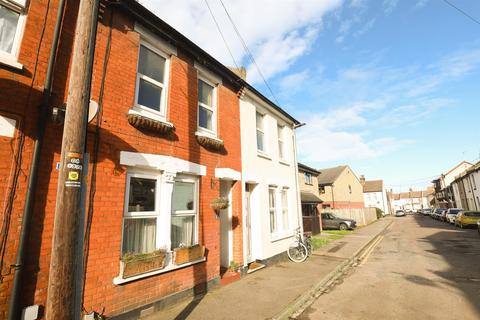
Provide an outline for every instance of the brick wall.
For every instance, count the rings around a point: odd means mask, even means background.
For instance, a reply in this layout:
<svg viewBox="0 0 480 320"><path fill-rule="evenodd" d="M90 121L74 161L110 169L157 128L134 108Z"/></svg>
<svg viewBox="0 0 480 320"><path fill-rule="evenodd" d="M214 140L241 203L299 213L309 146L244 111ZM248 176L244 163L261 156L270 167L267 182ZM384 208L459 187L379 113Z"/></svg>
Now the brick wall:
<svg viewBox="0 0 480 320"><path fill-rule="evenodd" d="M241 172L239 101L235 90L225 80L218 90L219 137L224 141L226 151L221 153L208 151L198 144L194 134L197 128L197 74L192 56L178 49L178 55L171 59L167 118L176 128L173 136L165 137L139 130L128 124L126 116L134 101L137 54L139 46L139 35L133 31L134 21L119 11L114 14L110 55L106 74L97 169L96 185L87 269L84 306L88 310L105 311L105 315L115 315L152 302L172 293L190 288L219 276L219 222L210 206L211 200L219 196L219 183L214 174L215 167L227 167ZM209 249L207 262L184 268L121 285L114 285L113 280L119 273L119 267L126 168L118 163L120 151L138 152L172 156L207 166L207 174L200 179L199 241ZM16 146L24 133L25 141L22 150L22 161L8 235L8 245L4 258L2 274L8 274L9 265L13 263L18 243L20 221L25 197L25 189L31 157L40 91L44 80L56 9L56 1L52 2L46 26L46 36L40 48L39 61L36 73L34 72L37 47L45 13L45 2L31 1L19 60L26 67L22 73L0 68L0 112L14 115L23 127L11 141L1 140L0 155L11 153L9 161L0 167L0 175L10 182L14 166L12 155L18 156L20 150L11 152L10 146ZM40 165L38 186L34 204L32 225L28 246L27 263L22 294L22 306L46 303L57 179L56 164L59 160L62 128L48 122ZM66 99L71 47L77 7L68 7L55 72L53 105L60 106ZM98 102L109 26L102 23L98 29L92 89L92 98ZM234 259L239 263L243 263L241 185L238 181L232 188L232 211L236 225L234 229ZM12 274L4 276L0 291L0 318L4 318L10 293ZM95 120L88 128L88 149L92 154L95 135ZM4 210L6 194L10 192L4 187L0 192L0 204ZM31 91L29 105L26 99ZM34 79L33 89L28 88ZM109 19L108 11L104 21Z"/></svg>

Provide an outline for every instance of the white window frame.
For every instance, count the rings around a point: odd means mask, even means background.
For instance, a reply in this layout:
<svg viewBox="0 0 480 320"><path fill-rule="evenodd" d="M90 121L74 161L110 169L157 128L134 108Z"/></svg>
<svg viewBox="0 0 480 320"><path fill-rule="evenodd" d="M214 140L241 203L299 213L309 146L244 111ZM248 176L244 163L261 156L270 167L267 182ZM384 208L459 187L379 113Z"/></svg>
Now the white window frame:
<svg viewBox="0 0 480 320"><path fill-rule="evenodd" d="M285 231L289 230L290 226L289 204L289 194L288 190L290 190L286 187L283 187L280 191L281 211L282 230ZM283 199L284 195L285 196L286 202L286 206L284 206Z"/></svg>
<svg viewBox="0 0 480 320"><path fill-rule="evenodd" d="M261 153L262 154L267 154L267 145L266 141L267 141L266 137L266 133L265 114L257 110L256 109L255 117L256 129L255 134L256 140L256 144L257 152ZM263 150L258 148L258 143L257 131L259 131L263 133L263 145L264 149ZM262 122L262 129L259 129L257 122L257 114L261 116Z"/></svg>
<svg viewBox="0 0 480 320"><path fill-rule="evenodd" d="M313 185L313 178L312 174L308 172L304 172L304 176L305 184L309 185Z"/></svg>
<svg viewBox="0 0 480 320"><path fill-rule="evenodd" d="M277 125L278 144L279 158L279 159L285 161L286 157L285 138L284 140L285 132L285 126L278 124ZM283 150L283 154L282 154L281 150ZM282 147L282 148L280 147L281 145Z"/></svg>
<svg viewBox="0 0 480 320"><path fill-rule="evenodd" d="M142 172L136 171L127 172L125 193L124 200L124 213L122 219L122 234L121 249L121 253L123 256L124 226L125 219L156 218L156 234L155 245L156 249L162 248L162 241L161 236L159 230L160 230L161 222L160 202L161 196L161 175L157 173ZM147 179L156 180L155 207L154 211L136 212L129 212L128 207L129 202L130 186L131 177L136 178L142 178Z"/></svg>
<svg viewBox="0 0 480 320"><path fill-rule="evenodd" d="M197 87L198 95L197 100L198 104L197 111L197 131L217 138L217 112L218 108L217 85L206 77L199 73L197 77ZM207 104L200 102L200 92L198 86L199 80L213 87L212 96L212 106L208 106ZM200 107L202 107L212 111L212 130L206 129L208 128L201 127L199 122L200 120Z"/></svg>
<svg viewBox="0 0 480 320"><path fill-rule="evenodd" d="M278 208L277 201L277 187L273 186L269 186L268 189L268 209L269 229L271 234L275 234L278 233L278 221L277 206ZM273 192L273 207L270 206L270 192ZM272 209L273 211L273 218L274 216L273 227L272 224L271 218L272 213Z"/></svg>
<svg viewBox="0 0 480 320"><path fill-rule="evenodd" d="M21 41L24 31L26 19L25 1L21 0L0 0L0 5L1 5L19 14L19 17L17 26L12 47L12 52L0 51L0 63L19 69L21 69L24 67L18 61L19 52Z"/></svg>
<svg viewBox="0 0 480 320"><path fill-rule="evenodd" d="M170 64L171 56L160 48L143 39L142 39L138 48L137 59L136 81L135 88L135 93L134 110L138 112L140 115L164 122L167 122L167 111L170 77ZM140 47L143 46L165 59L164 74L164 82L163 84L139 72L140 54ZM153 109L138 103L139 85L141 78L154 85L163 88L161 93L159 111Z"/></svg>
<svg viewBox="0 0 480 320"><path fill-rule="evenodd" d="M175 178L175 182L181 182L190 183L194 184L194 210L181 210L174 212L173 207L173 192L172 195L171 216L182 217L187 217L194 216L194 236L193 245L198 244L199 242L199 237L198 233L199 227L199 180L197 177L184 175L179 175ZM171 232L170 234L170 240L171 238Z"/></svg>

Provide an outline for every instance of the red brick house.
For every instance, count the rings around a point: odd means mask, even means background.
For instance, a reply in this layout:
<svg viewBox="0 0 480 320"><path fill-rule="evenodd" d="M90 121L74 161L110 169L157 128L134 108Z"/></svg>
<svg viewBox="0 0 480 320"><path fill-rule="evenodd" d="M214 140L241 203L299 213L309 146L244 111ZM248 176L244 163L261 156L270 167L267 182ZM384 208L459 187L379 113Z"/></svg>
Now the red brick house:
<svg viewBox="0 0 480 320"><path fill-rule="evenodd" d="M97 30L91 98L99 104L98 115L89 123L87 140L90 157L86 212L86 262L84 278L83 306L86 310L102 312L107 316L137 316L142 308L151 307L173 294L188 295L205 289L205 285L218 283L223 260L243 264L242 234L241 167L239 95L246 84L242 79L135 1L122 0L103 7ZM1 243L0 318L6 318L11 297L19 241L34 147L38 134L39 113L59 1L0 0L0 18L8 19L9 32L5 38L0 37L0 203ZM20 289L19 309L32 305L46 305L56 191L62 131L62 112L67 96L69 67L78 6L69 1L65 8L53 73L53 87L38 168L38 179L33 197ZM127 257L137 257L152 252L164 254L163 266L159 263L147 270L129 269ZM229 198L229 209L214 211L211 206L212 201L220 196ZM197 252L194 259L178 261L182 247ZM231 219L229 231L220 227L222 219ZM228 232L232 236L226 237L221 233Z"/></svg>

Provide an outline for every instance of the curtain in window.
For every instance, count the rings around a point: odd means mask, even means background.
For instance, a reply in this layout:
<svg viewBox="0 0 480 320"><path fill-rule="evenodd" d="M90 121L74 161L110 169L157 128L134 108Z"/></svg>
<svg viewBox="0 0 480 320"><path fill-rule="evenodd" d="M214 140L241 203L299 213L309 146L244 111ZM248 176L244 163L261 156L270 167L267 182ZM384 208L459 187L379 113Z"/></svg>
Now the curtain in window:
<svg viewBox="0 0 480 320"><path fill-rule="evenodd" d="M16 32L18 22L19 18L19 14L1 5L0 6L0 51L11 53L12 52L13 44Z"/></svg>
<svg viewBox="0 0 480 320"><path fill-rule="evenodd" d="M194 245L194 226L195 216L172 216L171 229L171 241L172 249L182 247L186 247Z"/></svg>
<svg viewBox="0 0 480 320"><path fill-rule="evenodd" d="M125 219L124 222L123 247L123 254L130 253L147 253L155 251L156 227L156 218L147 218L145 219Z"/></svg>

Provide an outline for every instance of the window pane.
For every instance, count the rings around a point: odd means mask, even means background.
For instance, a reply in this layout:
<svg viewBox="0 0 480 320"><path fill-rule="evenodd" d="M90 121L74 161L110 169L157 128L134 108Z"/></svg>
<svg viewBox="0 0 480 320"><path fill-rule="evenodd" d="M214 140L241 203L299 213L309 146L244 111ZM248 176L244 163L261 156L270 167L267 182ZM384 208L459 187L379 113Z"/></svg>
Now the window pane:
<svg viewBox="0 0 480 320"><path fill-rule="evenodd" d="M284 157L284 152L283 141L279 141L279 155L282 160Z"/></svg>
<svg viewBox="0 0 480 320"><path fill-rule="evenodd" d="M213 87L201 80L198 80L199 100L201 102L209 106L213 106L213 93L214 87Z"/></svg>
<svg viewBox="0 0 480 320"><path fill-rule="evenodd" d="M182 182L176 181L174 186L173 197L173 212L178 211L184 211L188 210L190 211L195 209L194 202L194 190L195 184L188 182Z"/></svg>
<svg viewBox="0 0 480 320"><path fill-rule="evenodd" d="M147 179L143 178L131 177L130 180L129 198L128 205L128 212L137 212L154 211L155 209L156 179Z"/></svg>
<svg viewBox="0 0 480 320"><path fill-rule="evenodd" d="M276 225L275 216L275 212L274 210L270 210L270 232L272 233L276 231Z"/></svg>
<svg viewBox="0 0 480 320"><path fill-rule="evenodd" d="M13 11L1 5L0 6L0 50L5 52L12 53L13 45L20 15L20 14Z"/></svg>
<svg viewBox="0 0 480 320"><path fill-rule="evenodd" d="M155 53L149 49L144 46L140 46L140 50L138 66L138 72L151 78L163 84L164 78L164 72L166 59Z"/></svg>
<svg viewBox="0 0 480 320"><path fill-rule="evenodd" d="M138 100L138 104L148 107L157 111L160 111L160 107L162 88L159 87L143 79L140 79L139 83Z"/></svg>
<svg viewBox="0 0 480 320"><path fill-rule="evenodd" d="M269 189L269 206L270 208L274 208L275 206L275 190L271 189Z"/></svg>
<svg viewBox="0 0 480 320"><path fill-rule="evenodd" d="M195 229L195 216L172 216L171 229L171 243L172 249L182 247L186 247L191 246L195 244L195 239L194 235Z"/></svg>
<svg viewBox="0 0 480 320"><path fill-rule="evenodd" d="M264 146L264 133L258 130L256 131L257 145L257 149L261 151L265 151Z"/></svg>
<svg viewBox="0 0 480 320"><path fill-rule="evenodd" d="M256 115L256 128L262 130L263 130L263 115L257 112Z"/></svg>
<svg viewBox="0 0 480 320"><path fill-rule="evenodd" d="M213 130L213 120L212 122L213 116L213 112L201 106L199 106L199 126L206 129L214 131Z"/></svg>
<svg viewBox="0 0 480 320"><path fill-rule="evenodd" d="M147 218L145 219L125 219L124 222L123 243L122 254L131 253L147 253L151 252L155 250L156 226L156 218Z"/></svg>
<svg viewBox="0 0 480 320"><path fill-rule="evenodd" d="M288 201L287 192L288 191L284 190L282 192L282 207L283 225L283 229L286 230L289 228L288 213Z"/></svg>
<svg viewBox="0 0 480 320"><path fill-rule="evenodd" d="M283 127L281 126L277 126L277 129L278 139L281 139L279 140L283 139Z"/></svg>

